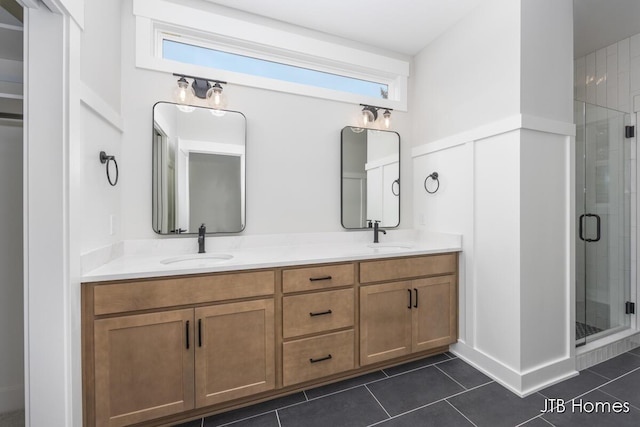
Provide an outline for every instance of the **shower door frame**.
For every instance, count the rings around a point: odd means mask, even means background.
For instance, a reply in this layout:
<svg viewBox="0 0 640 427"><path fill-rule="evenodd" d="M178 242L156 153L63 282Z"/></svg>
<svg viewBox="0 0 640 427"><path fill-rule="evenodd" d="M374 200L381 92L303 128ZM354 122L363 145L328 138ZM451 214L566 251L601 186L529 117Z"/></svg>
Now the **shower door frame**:
<svg viewBox="0 0 640 427"><path fill-rule="evenodd" d="M583 289L575 288L575 321L583 323L583 328L602 327L601 331L585 335L578 339L576 330L574 337L576 346L581 346L607 336L636 327L635 316L626 315L622 307L625 301L635 301L636 257L636 243L638 239L638 228L635 221L637 209L636 184L635 139L624 138L624 126L630 124L632 120L629 114L604 107L577 101L574 107L577 115L581 105L581 118L576 117L576 248L576 286ZM579 304L582 296L584 300L584 315L580 316ZM598 126L602 121L606 122L604 138ZM612 135L619 147L611 148ZM605 313L592 312L601 308ZM619 285L613 286L615 276ZM613 129L612 120L618 121ZM605 254L603 259L598 253ZM618 192L610 192L612 188Z"/></svg>

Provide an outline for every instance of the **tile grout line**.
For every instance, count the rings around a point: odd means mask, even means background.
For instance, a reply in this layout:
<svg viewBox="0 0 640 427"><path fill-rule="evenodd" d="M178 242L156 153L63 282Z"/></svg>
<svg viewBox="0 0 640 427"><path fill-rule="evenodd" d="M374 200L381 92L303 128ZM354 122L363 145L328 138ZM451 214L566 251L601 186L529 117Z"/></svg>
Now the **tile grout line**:
<svg viewBox="0 0 640 427"><path fill-rule="evenodd" d="M309 401L309 399L307 395L305 390L303 390L304 398L305 396L306 401Z"/></svg>
<svg viewBox="0 0 640 427"><path fill-rule="evenodd" d="M383 370L382 370L388 378L393 378L404 374L418 371L426 368L433 367L438 364L447 363L455 359L446 359L448 360L444 360L436 362L430 364L407 370L407 371L400 372L395 374L389 375ZM373 381L369 382L372 383L383 380L385 379L379 379Z"/></svg>
<svg viewBox="0 0 640 427"><path fill-rule="evenodd" d="M612 380L611 379L590 369L591 368L587 368L586 370L598 376L607 380L608 381Z"/></svg>
<svg viewBox="0 0 640 427"><path fill-rule="evenodd" d="M281 422L279 416L278 410L276 408L275 413L277 419L278 425L280 427L282 427Z"/></svg>
<svg viewBox="0 0 640 427"><path fill-rule="evenodd" d="M623 400L618 397L612 394L600 389L597 389L598 391L612 397L617 400ZM627 403L629 403L629 406L635 409L640 411L640 408L636 406L627 401Z"/></svg>
<svg viewBox="0 0 640 427"><path fill-rule="evenodd" d="M445 397L429 403L415 408L398 414L391 417L390 419L394 419L425 408L440 402L447 401L447 399L452 398L477 389L484 386L494 382L495 381L490 381L486 383L454 394L450 396ZM375 426L390 420L382 420L367 426L370 427Z"/></svg>
<svg viewBox="0 0 640 427"><path fill-rule="evenodd" d="M405 374L418 371L419 370L431 367L434 367L435 364L441 364L439 363L449 362L449 359L444 361L436 362L436 363L416 368L403 372L391 375L388 375L384 370L380 370L387 376L385 378L381 378L377 379L361 384L356 385L340 390L332 392L319 396L311 398L307 401L312 401L346 391L352 390L359 387L377 383L392 378ZM299 402L289 406L296 405L303 402Z"/></svg>
<svg viewBox="0 0 640 427"><path fill-rule="evenodd" d="M435 368L453 381L460 386L465 390L467 390L467 387L466 387L457 381L451 376L438 367L436 366L434 366Z"/></svg>
<svg viewBox="0 0 640 427"><path fill-rule="evenodd" d="M377 398L366 385L364 387L374 399L383 410L387 416L388 418L386 419L390 419L392 417L380 402Z"/></svg>
<svg viewBox="0 0 640 427"><path fill-rule="evenodd" d="M245 421L262 416L266 415L272 412L276 412L277 410L276 408L275 410L271 410L243 418L239 418L235 420L225 423L216 425L218 426L216 427L224 427L231 426L239 422ZM204 423L204 418L203 421Z"/></svg>
<svg viewBox="0 0 640 427"><path fill-rule="evenodd" d="M599 376L608 380L608 381L596 387L576 396L570 399L568 399L564 400L564 403L569 402L582 397L607 385L630 374L640 370L640 366L620 376L613 379L608 379L608 378L598 374L598 373L591 371L589 371Z"/></svg>
<svg viewBox="0 0 640 427"><path fill-rule="evenodd" d="M446 399L445 398L445 402L449 405L462 416L474 426L477 427L477 425L463 413L456 407L450 402Z"/></svg>
<svg viewBox="0 0 640 427"><path fill-rule="evenodd" d="M549 423L548 421L542 418L543 414L539 414L535 416L522 422L522 423L517 424L515 427L520 427L524 426L535 419L539 418L548 423Z"/></svg>

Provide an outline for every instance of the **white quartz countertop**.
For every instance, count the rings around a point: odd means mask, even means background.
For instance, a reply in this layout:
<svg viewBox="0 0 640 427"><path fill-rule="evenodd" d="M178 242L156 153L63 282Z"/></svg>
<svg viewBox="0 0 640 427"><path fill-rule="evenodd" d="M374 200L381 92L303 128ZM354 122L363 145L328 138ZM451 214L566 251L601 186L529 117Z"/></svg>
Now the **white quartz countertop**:
<svg viewBox="0 0 640 427"><path fill-rule="evenodd" d="M195 237L126 241L108 248L103 248L83 256L83 282L95 282L242 270L386 258L461 251L461 236L449 234L423 232L412 230L388 230L386 235L380 234L380 243L372 244L373 231L343 232L248 236L206 236L206 254L197 254L197 242Z"/></svg>

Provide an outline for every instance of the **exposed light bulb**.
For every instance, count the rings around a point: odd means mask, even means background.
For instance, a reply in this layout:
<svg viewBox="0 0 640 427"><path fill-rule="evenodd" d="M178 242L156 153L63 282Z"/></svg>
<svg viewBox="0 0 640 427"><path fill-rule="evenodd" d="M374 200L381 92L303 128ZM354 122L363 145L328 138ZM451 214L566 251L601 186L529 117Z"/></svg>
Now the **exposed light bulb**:
<svg viewBox="0 0 640 427"><path fill-rule="evenodd" d="M383 114L384 120L384 125L385 129L389 129L390 127L391 121L390 116L391 118L391 114L389 110L387 108Z"/></svg>
<svg viewBox="0 0 640 427"><path fill-rule="evenodd" d="M186 105L191 103L194 95L193 90L190 86L188 81L182 76L177 82L177 87L174 91L174 98L175 102L182 105Z"/></svg>
<svg viewBox="0 0 640 427"><path fill-rule="evenodd" d="M373 107L365 107L362 111L362 116L363 126L366 127L370 125L368 124L375 122L377 115L376 111L371 108Z"/></svg>
<svg viewBox="0 0 640 427"><path fill-rule="evenodd" d="M226 97L223 93L223 89L219 82L216 82L209 90L207 93L207 100L210 106L216 109L222 109L226 107L227 103Z"/></svg>

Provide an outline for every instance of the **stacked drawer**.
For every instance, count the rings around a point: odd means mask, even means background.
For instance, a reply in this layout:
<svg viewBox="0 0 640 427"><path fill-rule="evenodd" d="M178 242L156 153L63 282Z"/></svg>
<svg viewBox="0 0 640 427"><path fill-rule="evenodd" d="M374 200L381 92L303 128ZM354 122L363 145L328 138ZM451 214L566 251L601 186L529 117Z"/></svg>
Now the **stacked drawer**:
<svg viewBox="0 0 640 427"><path fill-rule="evenodd" d="M282 278L283 298L283 387L331 375L354 368L354 316L355 311L354 300L354 271L355 267L352 262L343 264L327 265L284 270Z"/></svg>

